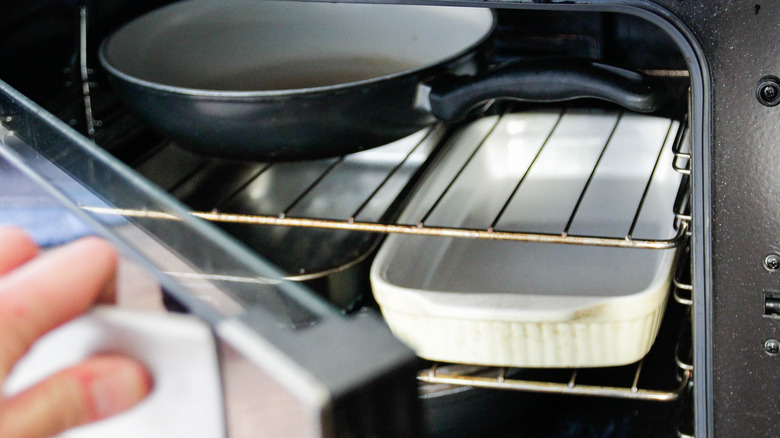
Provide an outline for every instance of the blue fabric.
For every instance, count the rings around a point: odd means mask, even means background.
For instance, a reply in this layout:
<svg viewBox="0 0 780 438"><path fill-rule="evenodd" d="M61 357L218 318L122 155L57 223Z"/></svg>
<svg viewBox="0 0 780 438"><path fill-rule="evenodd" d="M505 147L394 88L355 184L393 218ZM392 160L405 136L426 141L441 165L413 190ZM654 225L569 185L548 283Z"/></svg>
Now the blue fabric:
<svg viewBox="0 0 780 438"><path fill-rule="evenodd" d="M51 194L20 171L4 160L0 160L0 226L7 225L19 226L25 229L39 246L48 247L60 245L81 237L95 233L85 222L63 205ZM95 203L95 198L85 191L82 195L84 202Z"/></svg>
<svg viewBox="0 0 780 438"><path fill-rule="evenodd" d="M16 206L0 205L0 225L12 225L19 226L25 229L39 246L44 247L58 246L81 237L94 234L93 230L85 223L64 207L40 205Z"/></svg>

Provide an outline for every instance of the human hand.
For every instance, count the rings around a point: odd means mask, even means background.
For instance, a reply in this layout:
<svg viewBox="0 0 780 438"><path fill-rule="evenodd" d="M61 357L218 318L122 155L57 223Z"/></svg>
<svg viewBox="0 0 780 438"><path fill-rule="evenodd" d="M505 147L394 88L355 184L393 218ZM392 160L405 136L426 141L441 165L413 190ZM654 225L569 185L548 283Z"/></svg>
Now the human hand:
<svg viewBox="0 0 780 438"><path fill-rule="evenodd" d="M95 303L113 301L117 259L117 254L106 241L93 237L85 238L43 254L25 232L16 228L0 228L0 383L6 378L14 365L38 338L52 329L85 312ZM10 398L0 400L0 438L24 437L35 438L53 435L72 427L98 420L128 409L146 396L152 387L151 378L144 367L132 359L117 355L101 354L60 372L29 389Z"/></svg>

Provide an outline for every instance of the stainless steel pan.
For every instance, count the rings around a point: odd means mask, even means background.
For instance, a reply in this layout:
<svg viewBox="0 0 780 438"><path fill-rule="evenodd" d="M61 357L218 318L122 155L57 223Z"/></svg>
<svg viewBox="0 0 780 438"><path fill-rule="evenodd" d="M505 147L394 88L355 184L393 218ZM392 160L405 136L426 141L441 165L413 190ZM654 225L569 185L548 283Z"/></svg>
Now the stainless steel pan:
<svg viewBox="0 0 780 438"><path fill-rule="evenodd" d="M114 85L127 102L155 128L190 149L210 155L267 160L308 159L340 155L392 142L440 119L447 121L462 117L472 107L490 97L510 97L527 100L553 101L584 97L608 99L637 110L652 111L660 105L659 85L642 75L581 60L528 61L475 76L494 26L494 15L489 9L400 5L260 1L254 0L188 0L158 9L124 26L103 43L99 57Z"/></svg>

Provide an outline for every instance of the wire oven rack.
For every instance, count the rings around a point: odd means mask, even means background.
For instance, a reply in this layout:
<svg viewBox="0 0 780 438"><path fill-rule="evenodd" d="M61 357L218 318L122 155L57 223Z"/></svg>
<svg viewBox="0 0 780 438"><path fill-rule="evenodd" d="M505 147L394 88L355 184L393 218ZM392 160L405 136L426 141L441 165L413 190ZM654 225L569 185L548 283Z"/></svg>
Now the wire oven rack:
<svg viewBox="0 0 780 438"><path fill-rule="evenodd" d="M317 171L321 174L312 178L309 186L298 188L298 195L290 198L287 204L274 206L276 210L268 210L260 214L237 211L222 211L222 207L253 183L252 179L234 184L238 187L227 197L214 202L210 209L191 211L192 215L216 223L223 223L314 228L355 231L386 234L391 233L477 239L520 241L631 248L666 249L678 247L688 234L690 216L684 213L687 200L687 189L682 190L675 207L676 235L670 239L655 240L635 239L632 234L646 197L655 168L651 174L629 230L624 237L571 235L566 228L559 234L534 233L496 229L494 224L498 222L498 218L480 228L469 228L428 225L422 221L415 223L384 222L379 220L364 220L364 208L375 203L375 197L383 191L384 186L411 156L415 148L386 174L382 176L380 183L366 194L364 199L351 205L352 210L328 211L328 217L300 216L294 214L297 207L303 204L331 204L326 191L318 190L318 185L336 175L346 166L344 157L321 163ZM170 170L172 161L176 163L176 171L182 175L182 180L173 182L169 181L164 189L175 191L205 167L221 167L224 174L244 174L247 164L207 158L193 155L170 143L164 150L148 161ZM679 129L674 145L674 169L685 175L690 174L690 153L685 150L686 129ZM96 208L84 206L93 212L131 217L159 219L175 219L165 212L116 208ZM257 169L251 173L254 181L283 164L251 163ZM442 128L437 126L423 136L420 144L438 139L441 135L431 135ZM587 183L580 194L580 199L585 196L588 187ZM577 213L575 208L571 216L572 220ZM171 176L166 173L165 180L171 180ZM515 193L522 183L522 178L518 183Z"/></svg>
<svg viewBox="0 0 780 438"><path fill-rule="evenodd" d="M593 370L556 370L552 379L548 377L536 380L511 377L512 369L504 367L481 367L444 365L434 364L429 368L418 373L418 380L425 383L467 386L495 389L582 396L603 397L660 402L669 402L678 400L687 390L692 383L692 366L675 357L679 370L676 387L665 389L642 388L639 384L643 369L644 361L629 365L616 372L621 373L630 372L624 386L615 386L613 376L608 384L600 383L584 384L578 383L578 377L594 372ZM567 378L559 378L565 373Z"/></svg>

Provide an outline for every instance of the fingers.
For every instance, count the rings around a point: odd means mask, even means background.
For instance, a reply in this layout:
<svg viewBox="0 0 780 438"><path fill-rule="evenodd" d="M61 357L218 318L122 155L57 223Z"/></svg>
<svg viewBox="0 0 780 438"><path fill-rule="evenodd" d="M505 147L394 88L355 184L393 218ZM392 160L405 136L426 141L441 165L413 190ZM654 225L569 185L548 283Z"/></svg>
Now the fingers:
<svg viewBox="0 0 780 438"><path fill-rule="evenodd" d="M0 436L5 438L26 437L34 438L51 436L69 428L101 419L128 409L146 396L151 389L152 384L150 376L144 368L133 360L121 356L104 355L93 357L78 365L60 372L0 405Z"/></svg>
<svg viewBox="0 0 780 438"><path fill-rule="evenodd" d="M101 299L107 299L113 292L116 272L117 254L107 242L97 238L85 238L47 253L22 265L0 278L0 380L4 379L11 367L29 348L36 339L52 329L88 310L91 305Z"/></svg>
<svg viewBox="0 0 780 438"><path fill-rule="evenodd" d="M0 227L0 276L14 269L32 259L38 254L38 248L26 232L20 228L12 227Z"/></svg>
<svg viewBox="0 0 780 438"><path fill-rule="evenodd" d="M19 228L0 228L0 383L13 365L30 347L35 340L50 330L81 314L98 301L109 302L113 300L117 261L117 254L107 242L96 238L86 238L36 257L39 251L34 242ZM144 367L129 358L107 355L92 358L80 364L56 374L47 380L8 400L0 400L0 437L41 437L53 435L68 428L103 418L129 408L147 395L151 387L151 379Z"/></svg>

